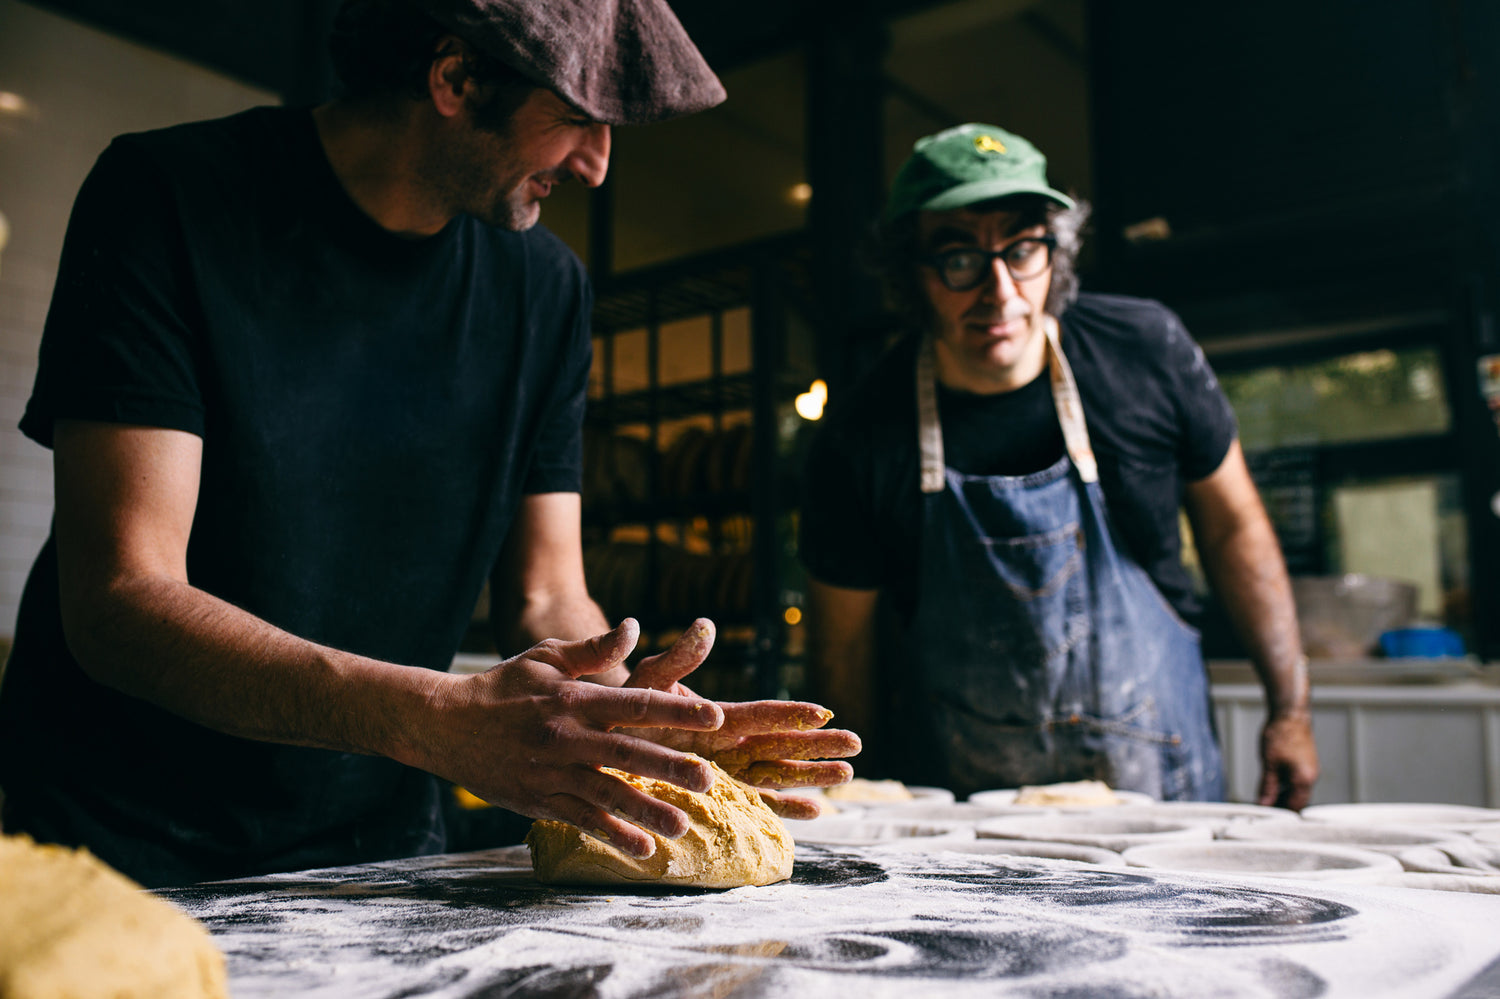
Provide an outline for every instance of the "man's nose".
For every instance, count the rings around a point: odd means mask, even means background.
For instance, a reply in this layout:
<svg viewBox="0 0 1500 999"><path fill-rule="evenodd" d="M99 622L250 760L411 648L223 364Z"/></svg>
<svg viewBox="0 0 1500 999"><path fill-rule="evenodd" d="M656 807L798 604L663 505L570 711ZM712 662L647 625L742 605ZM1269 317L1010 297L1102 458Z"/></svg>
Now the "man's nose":
<svg viewBox="0 0 1500 999"><path fill-rule="evenodd" d="M1005 301L1018 295L1018 287L1006 264L1002 258L995 257L990 260L990 271L986 276L982 286L986 295L1000 301Z"/></svg>
<svg viewBox="0 0 1500 999"><path fill-rule="evenodd" d="M568 159L565 165L586 187L596 187L602 184L607 174L611 145L610 125L596 122L589 127L584 138Z"/></svg>

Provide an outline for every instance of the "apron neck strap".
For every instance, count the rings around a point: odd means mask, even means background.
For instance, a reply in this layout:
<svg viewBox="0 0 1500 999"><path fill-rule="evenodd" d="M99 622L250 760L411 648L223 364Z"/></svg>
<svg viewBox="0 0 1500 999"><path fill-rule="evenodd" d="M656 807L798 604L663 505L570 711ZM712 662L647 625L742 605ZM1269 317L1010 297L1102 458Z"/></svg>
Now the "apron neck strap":
<svg viewBox="0 0 1500 999"><path fill-rule="evenodd" d="M1053 399L1068 454L1083 481L1090 484L1098 479L1097 465L1090 441L1080 397L1075 380L1061 348L1059 326L1054 317L1044 314L1043 325ZM937 402L935 340L929 333L919 347L916 368L920 486L923 494L941 492L945 487L945 462Z"/></svg>
<svg viewBox="0 0 1500 999"><path fill-rule="evenodd" d="M1050 374L1055 408L1057 412L1067 451L1083 482L1092 483L1098 479L1097 464L1090 440L1080 396L1075 379L1061 347L1059 325L1054 317L1047 315L1044 319L1044 326L1050 358Z"/></svg>
<svg viewBox="0 0 1500 999"><path fill-rule="evenodd" d="M916 377L921 492L925 494L942 492L945 484L945 463L936 392L936 365L934 339L929 333L924 339L918 350Z"/></svg>

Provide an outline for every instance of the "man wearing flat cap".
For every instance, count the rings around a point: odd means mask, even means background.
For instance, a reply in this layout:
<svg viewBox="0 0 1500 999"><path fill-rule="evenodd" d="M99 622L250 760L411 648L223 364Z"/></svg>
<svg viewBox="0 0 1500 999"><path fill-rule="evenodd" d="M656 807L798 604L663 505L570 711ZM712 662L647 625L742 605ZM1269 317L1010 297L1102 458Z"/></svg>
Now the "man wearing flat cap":
<svg viewBox="0 0 1500 999"><path fill-rule="evenodd" d="M1198 635L1188 623L1199 609L1183 559L1178 512L1185 506L1202 564L1238 627L1268 693L1259 801L1301 808L1319 769L1308 709L1308 684L1284 562L1237 442L1234 416L1204 357L1175 315L1156 302L1079 292L1074 265L1088 208L1049 185L1042 153L1024 139L994 126L970 123L919 140L892 184L876 252L892 302L910 331L831 412L811 451L801 525L801 552L810 574L811 663L826 700L884 756L875 769L961 793L1092 779L1162 799L1220 799L1225 787ZM888 674L876 683L883 620L898 622L900 652L887 652Z"/></svg>
<svg viewBox="0 0 1500 999"><path fill-rule="evenodd" d="M770 761L739 745L740 773L813 784L846 781L848 764L783 758L851 756L859 742L849 732L811 731L825 716L810 704L715 705L678 683L708 655L714 628L700 620L669 651L626 668L639 631L631 619L612 629L584 588L579 532L581 423L590 361L590 289L578 260L536 220L555 183L600 184L608 166L611 125L651 122L718 104L724 92L662 0L346 0L335 25L332 54L347 93L315 111L274 108L117 139L101 156L75 203L23 431L55 452L55 524L27 582L0 702L0 774L6 831L88 848L148 886L434 853L445 848L437 775L524 815L567 820L639 857L687 827L683 813L599 771L602 764L702 791L713 779L703 760L758 733L777 746ZM493 576L501 648L526 651L480 675L446 673L486 578ZM816 805L764 791L793 814Z"/></svg>

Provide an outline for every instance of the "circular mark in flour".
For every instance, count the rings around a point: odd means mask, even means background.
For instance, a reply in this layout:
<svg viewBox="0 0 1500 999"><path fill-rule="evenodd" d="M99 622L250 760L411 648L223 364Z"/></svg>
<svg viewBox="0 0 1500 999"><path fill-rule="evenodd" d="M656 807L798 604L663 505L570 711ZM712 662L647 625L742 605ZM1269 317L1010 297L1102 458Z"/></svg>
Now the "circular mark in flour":
<svg viewBox="0 0 1500 999"><path fill-rule="evenodd" d="M1123 956L1129 948L1127 939L1121 934L1080 934L1074 927L1048 926L984 931L956 923L864 933L831 934L793 942L777 957L802 967L825 971L870 972L888 976L915 976L944 978L991 979L1023 977L1114 960Z"/></svg>
<svg viewBox="0 0 1500 999"><path fill-rule="evenodd" d="M1328 992L1328 981L1304 966L1288 960L1273 957L1263 960L1260 964L1261 979L1269 986L1271 993L1283 999L1316 999Z"/></svg>
<svg viewBox="0 0 1500 999"><path fill-rule="evenodd" d="M1158 932L1179 938L1186 934L1193 943L1210 936L1214 942L1249 942L1268 939L1304 942L1341 936L1340 922L1357 914L1357 910L1340 903L1293 893L1216 885L1162 884L1152 875L1093 870L995 867L989 870L913 872L910 876L918 882L940 883L942 893L956 891L1048 906L1096 909L1089 917L1124 930Z"/></svg>
<svg viewBox="0 0 1500 999"><path fill-rule="evenodd" d="M843 888L886 881L889 875L880 864L835 854L804 860L797 860L794 864L791 883L807 887Z"/></svg>
<svg viewBox="0 0 1500 999"><path fill-rule="evenodd" d="M687 933L696 932L703 927L704 921L703 917L688 915L633 915L612 917L606 921L606 925L616 929L637 930L663 930Z"/></svg>

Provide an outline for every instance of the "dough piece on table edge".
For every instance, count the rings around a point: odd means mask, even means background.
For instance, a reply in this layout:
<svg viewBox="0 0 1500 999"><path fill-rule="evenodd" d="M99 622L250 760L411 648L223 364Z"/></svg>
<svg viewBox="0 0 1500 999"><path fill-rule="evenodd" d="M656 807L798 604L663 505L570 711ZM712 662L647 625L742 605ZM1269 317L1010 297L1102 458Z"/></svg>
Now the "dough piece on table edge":
<svg viewBox="0 0 1500 999"><path fill-rule="evenodd" d="M657 849L651 857L640 861L565 822L536 820L526 838L537 879L545 883L581 885L653 884L720 889L768 885L791 877L795 844L783 824L754 790L740 784L711 762L716 780L707 792L695 793L665 782L601 767L601 772L617 777L648 794L683 810L691 820L688 831L675 841L652 833Z"/></svg>
<svg viewBox="0 0 1500 999"><path fill-rule="evenodd" d="M1097 807L1118 805L1124 802L1105 782L1093 779L1043 785L1028 785L1020 788L1013 803L1017 805L1070 807Z"/></svg>
<svg viewBox="0 0 1500 999"><path fill-rule="evenodd" d="M89 854L88 850L34 843L28 836L0 836L0 996L30 999L100 996L127 999L229 999L224 959L202 925Z"/></svg>
<svg viewBox="0 0 1500 999"><path fill-rule="evenodd" d="M903 781L892 779L874 780L856 777L844 784L826 789L823 796L827 799L849 803L882 803L912 801L916 797Z"/></svg>

